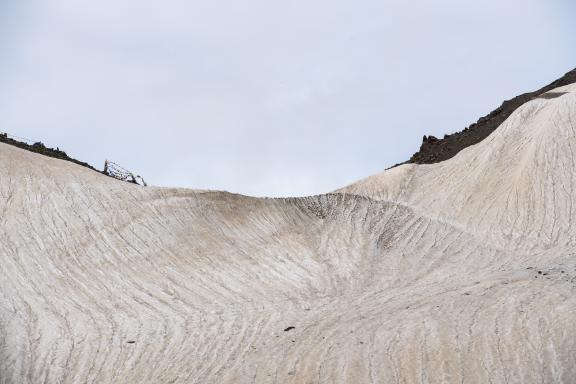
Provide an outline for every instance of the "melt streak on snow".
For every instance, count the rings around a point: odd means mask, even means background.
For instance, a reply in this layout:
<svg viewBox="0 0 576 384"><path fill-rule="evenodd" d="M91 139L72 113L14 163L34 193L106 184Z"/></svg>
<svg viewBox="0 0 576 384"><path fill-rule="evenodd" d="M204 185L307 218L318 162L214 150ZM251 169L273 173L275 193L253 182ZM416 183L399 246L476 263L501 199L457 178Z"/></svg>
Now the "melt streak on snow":
<svg viewBox="0 0 576 384"><path fill-rule="evenodd" d="M403 165L329 194L304 198L260 199L220 192L141 187L117 181L81 167L0 144L0 383L569 383L576 383L576 231L573 222L576 212L576 85L554 91L566 93L558 97L535 99L519 109L491 136L447 161L431 165Z"/></svg>

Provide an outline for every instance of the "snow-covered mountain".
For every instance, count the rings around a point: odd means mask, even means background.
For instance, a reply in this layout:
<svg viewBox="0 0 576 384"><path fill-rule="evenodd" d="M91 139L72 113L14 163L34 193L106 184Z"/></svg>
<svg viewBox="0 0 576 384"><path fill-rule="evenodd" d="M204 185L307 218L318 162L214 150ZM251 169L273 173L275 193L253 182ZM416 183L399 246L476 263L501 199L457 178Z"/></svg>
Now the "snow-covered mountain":
<svg viewBox="0 0 576 384"><path fill-rule="evenodd" d="M326 195L284 199L254 198L222 192L142 187L118 181L72 163L46 157L0 143L0 383L522 383L576 383L576 155L576 85L568 85L522 105L489 137L439 164L404 164Z"/></svg>

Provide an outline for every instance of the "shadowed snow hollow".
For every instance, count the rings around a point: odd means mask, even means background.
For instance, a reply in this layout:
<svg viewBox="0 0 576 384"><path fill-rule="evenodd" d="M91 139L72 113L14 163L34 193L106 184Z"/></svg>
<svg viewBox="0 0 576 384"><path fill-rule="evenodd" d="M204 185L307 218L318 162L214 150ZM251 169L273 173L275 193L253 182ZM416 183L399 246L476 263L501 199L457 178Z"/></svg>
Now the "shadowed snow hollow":
<svg viewBox="0 0 576 384"><path fill-rule="evenodd" d="M520 383L576 383L576 247L573 221L575 205L576 86L554 90L562 95L534 100L519 108L492 136L445 162L429 165L403 165L326 195L288 199L260 199L220 192L140 187L116 181L79 166L0 144L0 383Z"/></svg>

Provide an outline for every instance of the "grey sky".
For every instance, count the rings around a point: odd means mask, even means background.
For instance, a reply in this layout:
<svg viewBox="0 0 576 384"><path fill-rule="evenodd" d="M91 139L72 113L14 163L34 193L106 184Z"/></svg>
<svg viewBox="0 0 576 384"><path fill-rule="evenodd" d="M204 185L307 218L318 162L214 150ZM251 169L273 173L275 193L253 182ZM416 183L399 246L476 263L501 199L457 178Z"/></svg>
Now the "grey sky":
<svg viewBox="0 0 576 384"><path fill-rule="evenodd" d="M440 135L461 129L496 107L504 99L544 85L576 66L576 7L571 0L400 1L382 0L302 0L277 2L268 0L153 1L145 0L0 0L0 130L58 146L74 156L101 168L106 157L142 175L155 185L218 189L254 195L283 196L327 192L407 159L419 146L423 134Z"/></svg>

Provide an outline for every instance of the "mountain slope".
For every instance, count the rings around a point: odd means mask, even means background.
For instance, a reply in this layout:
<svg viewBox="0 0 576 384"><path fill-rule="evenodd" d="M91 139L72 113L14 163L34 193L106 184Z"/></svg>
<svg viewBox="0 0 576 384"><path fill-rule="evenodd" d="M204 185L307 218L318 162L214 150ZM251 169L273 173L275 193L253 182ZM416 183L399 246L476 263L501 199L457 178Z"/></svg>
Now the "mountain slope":
<svg viewBox="0 0 576 384"><path fill-rule="evenodd" d="M339 191L367 196L380 200L391 200L417 208L436 218L441 218L479 234L489 234L491 239L507 244L511 240L517 239L517 246L549 247L559 245L573 246L572 216L575 203L575 164L576 84L554 90L556 97L535 99L522 106L495 132L481 143L463 150L457 157L441 163L417 166L405 165L358 182Z"/></svg>
<svg viewBox="0 0 576 384"><path fill-rule="evenodd" d="M219 192L143 187L120 182L68 162L48 158L0 143L0 383L528 383L573 383L576 379L576 312L573 214L575 86L562 88L560 97L535 99L521 107L489 138L442 163L427 165L403 165L326 195L286 199L261 199Z"/></svg>
<svg viewBox="0 0 576 384"><path fill-rule="evenodd" d="M548 92L554 89L571 84L576 82L576 68L550 84L536 91L522 94L509 100L504 101L501 106L462 131L447 135L440 139L425 136L419 151L414 154L406 163L426 164L437 163L451 158L463 149L471 145L477 144L486 138L493 132L515 111L520 107L531 100L542 97L554 97Z"/></svg>

